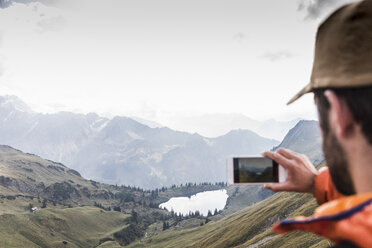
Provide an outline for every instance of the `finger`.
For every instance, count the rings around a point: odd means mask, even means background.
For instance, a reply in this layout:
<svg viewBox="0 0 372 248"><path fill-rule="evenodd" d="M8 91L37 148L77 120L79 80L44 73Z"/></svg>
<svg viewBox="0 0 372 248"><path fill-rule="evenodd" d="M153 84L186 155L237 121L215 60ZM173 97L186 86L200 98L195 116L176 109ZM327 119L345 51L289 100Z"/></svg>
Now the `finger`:
<svg viewBox="0 0 372 248"><path fill-rule="evenodd" d="M267 157L275 161L286 169L289 170L293 167L292 161L291 160L276 152L272 153L266 155L269 155Z"/></svg>
<svg viewBox="0 0 372 248"><path fill-rule="evenodd" d="M278 151L277 152L290 159L294 159L293 160L298 163L297 164L305 166L312 169L313 166L311 162L307 156L303 154L297 153L291 150L285 149L278 149Z"/></svg>
<svg viewBox="0 0 372 248"><path fill-rule="evenodd" d="M297 153L291 150L283 148L280 148L276 151L280 154L284 156L289 159L294 159L292 158L300 157L300 154Z"/></svg>
<svg viewBox="0 0 372 248"><path fill-rule="evenodd" d="M294 151L286 149L280 149L282 150L278 150L278 152L289 159L291 159L297 162L297 163L301 163L305 161L306 161L307 158L306 155L294 152Z"/></svg>
<svg viewBox="0 0 372 248"><path fill-rule="evenodd" d="M277 153L275 152L267 151L263 153L262 152L262 156L266 157L277 162L278 163L279 163Z"/></svg>
<svg viewBox="0 0 372 248"><path fill-rule="evenodd" d="M275 152L270 151L266 151L261 154L261 155L268 158L273 159L272 157L274 156L273 153Z"/></svg>
<svg viewBox="0 0 372 248"><path fill-rule="evenodd" d="M263 188L271 190L275 192L284 191L290 191L290 188L288 184L286 183L273 183L269 184L265 184Z"/></svg>

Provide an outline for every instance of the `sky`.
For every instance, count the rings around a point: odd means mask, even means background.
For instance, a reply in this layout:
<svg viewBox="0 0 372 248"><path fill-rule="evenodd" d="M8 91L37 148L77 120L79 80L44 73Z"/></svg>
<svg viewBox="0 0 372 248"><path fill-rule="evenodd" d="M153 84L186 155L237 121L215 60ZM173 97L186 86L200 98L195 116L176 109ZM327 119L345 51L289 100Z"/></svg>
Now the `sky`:
<svg viewBox="0 0 372 248"><path fill-rule="evenodd" d="M155 121L165 125L183 118L208 114L241 114L257 120L275 119L280 120L291 120L296 118L317 119L312 94L307 95L288 107L285 103L309 82L313 57L314 43L317 26L334 10L348 0L148 0L36 0L0 0L0 95L17 95L36 111L51 113L59 111L70 111L82 113L95 112L108 117L117 115L134 116Z"/></svg>

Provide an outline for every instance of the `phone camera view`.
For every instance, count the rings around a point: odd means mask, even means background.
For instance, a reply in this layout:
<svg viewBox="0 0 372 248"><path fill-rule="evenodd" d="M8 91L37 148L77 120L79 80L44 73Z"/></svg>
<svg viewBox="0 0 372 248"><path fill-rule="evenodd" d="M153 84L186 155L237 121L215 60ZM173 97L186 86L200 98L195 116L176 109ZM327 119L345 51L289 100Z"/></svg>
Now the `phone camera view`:
<svg viewBox="0 0 372 248"><path fill-rule="evenodd" d="M278 182L278 164L271 160L266 158L234 158L234 183L249 183Z"/></svg>

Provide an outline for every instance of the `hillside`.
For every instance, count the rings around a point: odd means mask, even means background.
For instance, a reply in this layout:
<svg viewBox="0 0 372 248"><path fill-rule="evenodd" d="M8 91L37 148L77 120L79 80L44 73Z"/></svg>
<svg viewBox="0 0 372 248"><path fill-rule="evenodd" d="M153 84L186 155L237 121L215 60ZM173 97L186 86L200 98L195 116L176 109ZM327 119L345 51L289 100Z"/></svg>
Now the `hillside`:
<svg viewBox="0 0 372 248"><path fill-rule="evenodd" d="M270 228L276 221L301 215L306 216L312 215L314 209L317 205L314 198L309 194L285 193L277 193L272 196L264 200L220 220L212 221L200 227L180 230L173 229L150 239L146 239L132 244L128 247L222 247L286 247L290 248L295 247L329 247L330 242L314 235L303 233L294 233L283 235L275 235Z"/></svg>
<svg viewBox="0 0 372 248"><path fill-rule="evenodd" d="M268 229L276 220L301 214L310 215L316 204L310 195L304 195L285 193L276 194L259 203L261 194L267 192L258 187L252 188L228 188L230 199L227 208L220 214L210 217L208 223L199 228L200 224L207 222L205 217L184 218L179 216L172 217L167 211L157 209L157 204L175 196L184 196L207 190L221 188L221 186L188 184L184 186L156 191L145 191L135 188L111 186L84 179L76 172L62 165L30 154L26 154L6 146L0 146L0 183L1 187L0 206L0 237L5 247L35 247L66 246L63 241L67 242L67 247L83 247L97 245L101 247L116 247L129 243L131 247L180 247L187 243L191 247L224 247L228 246L245 247L258 242L267 247L272 247L279 242L286 244L302 244L301 247L309 247L314 244L320 245L312 247L324 247L328 243L312 236L295 234L287 236L274 236ZM253 199L256 204L238 211L248 201ZM170 229L163 231L162 227L165 220L170 224ZM39 207L38 211L30 213L30 206ZM116 207L120 207L120 211L111 211Z"/></svg>
<svg viewBox="0 0 372 248"><path fill-rule="evenodd" d="M43 209L34 213L12 214L6 214L0 215L0 247L93 247L112 237L113 233L128 226L125 221L130 216L114 211L105 211L95 207L74 207L76 208L56 209Z"/></svg>
<svg viewBox="0 0 372 248"><path fill-rule="evenodd" d="M164 188L150 191L131 187L102 184L94 181L84 179L78 172L70 169L62 164L43 159L35 155L23 153L8 146L0 146L0 247L90 247L97 246L102 243L128 244L144 236L149 226L158 226L158 230L153 230L156 234L160 232L163 221L168 221L174 226L181 220L180 216L173 216L167 211L158 208L159 204L168 200L172 197L192 195L199 192L223 188L225 184L189 184L179 187ZM183 221L195 222L199 224L198 218L188 218ZM36 207L36 212L30 209ZM63 244L64 240L68 244Z"/></svg>
<svg viewBox="0 0 372 248"><path fill-rule="evenodd" d="M324 160L322 150L320 132L318 122L303 120L297 123L286 135L280 145L274 148L274 150L281 147L290 149L300 153L306 154L314 164L318 164ZM233 213L266 198L274 194L270 191L266 190L261 186L236 186L232 185L228 187L229 203L223 213L223 215Z"/></svg>
<svg viewBox="0 0 372 248"><path fill-rule="evenodd" d="M270 228L276 221L301 215L306 216L312 215L314 209L317 205L314 198L310 194L280 193L273 194L272 192L265 190L260 186L228 186L229 202L222 214L211 218L212 221L200 227L183 229L172 228L168 231L159 235L143 241L131 244L130 247L241 247L310 247L314 248L319 247L329 247L330 242L314 235L303 233L293 233L285 235L275 235ZM300 121L294 128L290 130L280 145L274 149L281 147L288 148L307 155L314 162L324 159L323 158L321 147L321 140L317 122L313 121ZM317 167L324 166L324 162Z"/></svg>
<svg viewBox="0 0 372 248"><path fill-rule="evenodd" d="M117 116L111 119L105 118L92 113L86 115L67 112L63 112L52 114L42 114L34 112L24 103L15 96L0 96L0 144L9 145L22 151L32 153L51 160L63 163L69 167L78 171L85 177L100 182L112 184L122 184L151 189L189 182L216 182L225 181L226 174L225 163L227 155L256 155L279 144L279 141L264 138L248 130L236 130L216 138L207 138L197 134L175 131L165 127L149 127L130 118Z"/></svg>

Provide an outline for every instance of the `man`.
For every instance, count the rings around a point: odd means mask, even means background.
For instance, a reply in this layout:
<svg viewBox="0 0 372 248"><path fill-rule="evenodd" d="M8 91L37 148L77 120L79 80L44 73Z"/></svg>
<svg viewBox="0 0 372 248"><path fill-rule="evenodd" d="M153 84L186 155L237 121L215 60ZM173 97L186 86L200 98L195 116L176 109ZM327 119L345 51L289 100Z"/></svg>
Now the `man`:
<svg viewBox="0 0 372 248"><path fill-rule="evenodd" d="M265 187L274 191L289 191L313 193L318 203L322 204L315 212L314 216L307 218L301 217L276 223L273 228L276 233L283 233L296 230L312 232L325 237L335 242L336 247L372 247L372 0L367 0L346 5L334 12L318 29L315 47L314 63L310 83L292 99L288 105L306 93L313 92L318 111L319 120L323 139L323 150L328 167L322 169L318 172L305 156L286 149L280 149L275 152L265 152L263 155L276 161L287 170L288 176L286 182L265 185Z"/></svg>

